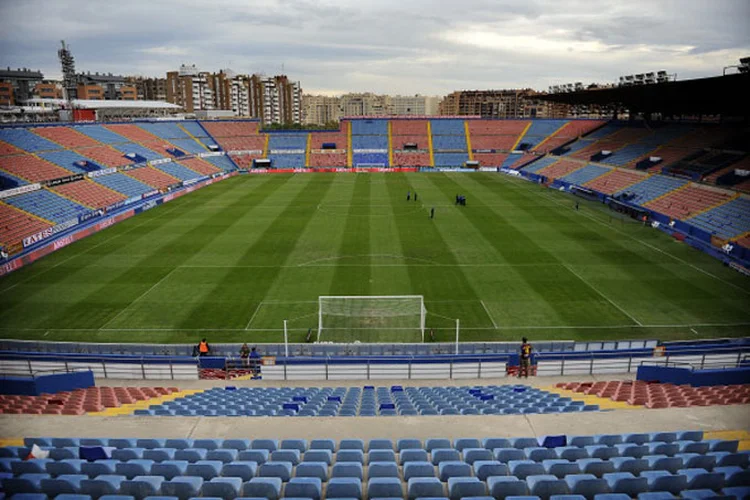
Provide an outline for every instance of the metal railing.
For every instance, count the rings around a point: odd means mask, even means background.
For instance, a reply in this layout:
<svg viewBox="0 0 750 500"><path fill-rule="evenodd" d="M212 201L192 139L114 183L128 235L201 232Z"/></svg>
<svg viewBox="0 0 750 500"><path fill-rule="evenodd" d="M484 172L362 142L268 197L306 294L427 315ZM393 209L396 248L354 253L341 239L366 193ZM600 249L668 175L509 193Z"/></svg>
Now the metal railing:
<svg viewBox="0 0 750 500"><path fill-rule="evenodd" d="M10 356L6 353L0 357L0 373L9 376L32 376L36 373L46 372L71 373L71 372L89 370L93 372L96 378L112 379L159 380L198 379L198 361L194 359L173 359L166 357L159 359L143 357L138 358L134 357L119 362L112 359L104 359L100 356L79 356L72 358L62 356L58 359L54 356Z"/></svg>

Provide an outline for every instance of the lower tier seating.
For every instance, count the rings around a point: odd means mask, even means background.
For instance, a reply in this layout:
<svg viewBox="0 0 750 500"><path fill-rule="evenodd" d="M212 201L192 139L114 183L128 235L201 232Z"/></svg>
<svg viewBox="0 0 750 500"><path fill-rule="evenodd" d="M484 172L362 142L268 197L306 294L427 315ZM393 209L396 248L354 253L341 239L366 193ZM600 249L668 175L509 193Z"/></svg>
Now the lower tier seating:
<svg viewBox="0 0 750 500"><path fill-rule="evenodd" d="M321 154L313 153L309 155L309 167L347 167L347 154L345 153L336 154L322 153Z"/></svg>
<svg viewBox="0 0 750 500"><path fill-rule="evenodd" d="M22 194L4 199L5 203L57 224L66 222L86 213L90 213L90 209L67 199L45 189Z"/></svg>
<svg viewBox="0 0 750 500"><path fill-rule="evenodd" d="M119 173L114 173L114 174L102 176L95 178L94 181L123 194L129 197L135 197L140 196L148 192L153 191L154 188L129 176Z"/></svg>
<svg viewBox="0 0 750 500"><path fill-rule="evenodd" d="M156 165L153 167L182 181L186 181L200 177L200 174L176 162L167 163Z"/></svg>
<svg viewBox="0 0 750 500"><path fill-rule="evenodd" d="M603 167L589 164L582 168L560 178L560 180L567 182L574 185L583 185L611 171L610 169Z"/></svg>
<svg viewBox="0 0 750 500"><path fill-rule="evenodd" d="M4 203L0 202L0 245L6 246L20 242L26 237L36 234L52 225L32 216L25 212Z"/></svg>
<svg viewBox="0 0 750 500"><path fill-rule="evenodd" d="M62 415L81 415L88 412L100 412L107 408L117 408L125 404L130 404L178 392L178 388L148 387L92 387L85 389L78 389L73 391L54 394L44 394L37 396L7 395L0 395L0 414L39 414Z"/></svg>
<svg viewBox="0 0 750 500"><path fill-rule="evenodd" d="M180 183L180 180L160 170L153 167L145 167L131 170L127 172L127 175L143 183L158 189L165 189L169 186Z"/></svg>
<svg viewBox="0 0 750 500"><path fill-rule="evenodd" d="M638 183L632 185L622 192L627 192L630 196L629 201L635 204L643 205L648 202L679 188L685 185L686 181L679 179L658 175L654 175Z"/></svg>
<svg viewBox="0 0 750 500"><path fill-rule="evenodd" d="M71 175L71 172L58 166L32 155L25 154L23 155L0 157L0 170L4 170L16 177L32 183L46 180L59 178Z"/></svg>
<svg viewBox="0 0 750 500"><path fill-rule="evenodd" d="M709 210L689 219L689 223L705 230L722 238L727 239L739 236L750 231L750 198L743 196Z"/></svg>
<svg viewBox="0 0 750 500"><path fill-rule="evenodd" d="M192 158L190 159L185 159L179 160L180 164L204 176L209 176L222 171L221 169L211 164L200 158Z"/></svg>
<svg viewBox="0 0 750 500"><path fill-rule="evenodd" d="M393 156L394 166L403 167L421 167L430 166L430 158L429 153L425 152L405 153L395 153L394 151Z"/></svg>
<svg viewBox="0 0 750 500"><path fill-rule="evenodd" d="M508 155L504 153L476 153L473 155L475 161L479 161L481 167L482 166L497 167L502 166Z"/></svg>
<svg viewBox="0 0 750 500"><path fill-rule="evenodd" d="M96 499L108 495L123 495L140 500L158 495L182 499L201 497L235 499L240 497L273 500L285 498L373 500L379 498L414 500L418 498L477 499L532 498L562 500L554 495L578 495L567 499L619 500L623 498L705 498L722 494L730 498L743 498L750 489L749 452L737 452L738 441L704 439L702 431L687 431L632 434L508 438L500 437L475 438L387 439L288 439L220 439L26 438L23 445L0 448L0 471L3 489L7 497L15 495L85 495ZM35 444L48 457L23 460Z"/></svg>
<svg viewBox="0 0 750 500"><path fill-rule="evenodd" d="M98 209L107 207L125 199L125 196L89 180L83 180L62 185L52 188L52 190L83 205Z"/></svg>
<svg viewBox="0 0 750 500"><path fill-rule="evenodd" d="M551 165L560 160L560 158L553 156L546 156L528 165L523 167L522 170L528 172L535 173ZM536 158L534 157L530 157L531 159Z"/></svg>
<svg viewBox="0 0 750 500"><path fill-rule="evenodd" d="M623 169L614 169L612 172L601 176L585 184L587 188L598 191L602 193L611 195L645 179L645 176L636 172Z"/></svg>
<svg viewBox="0 0 750 500"><path fill-rule="evenodd" d="M650 209L673 218L683 220L693 216L713 206L727 201L734 196L729 193L707 188L703 188L696 185L692 185L644 205Z"/></svg>
<svg viewBox="0 0 750 500"><path fill-rule="evenodd" d="M552 180L565 176L584 167L584 163L566 159L559 159L557 162L543 169L537 171L538 174L543 175L549 179Z"/></svg>

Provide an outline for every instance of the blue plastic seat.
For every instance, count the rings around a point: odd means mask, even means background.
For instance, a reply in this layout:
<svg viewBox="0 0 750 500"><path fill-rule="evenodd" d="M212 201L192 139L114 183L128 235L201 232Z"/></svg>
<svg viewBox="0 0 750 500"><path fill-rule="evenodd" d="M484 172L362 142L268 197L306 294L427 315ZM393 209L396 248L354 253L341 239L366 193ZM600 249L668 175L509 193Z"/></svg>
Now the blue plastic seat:
<svg viewBox="0 0 750 500"><path fill-rule="evenodd" d="M399 478L399 472L398 465L394 462L370 462L368 469L368 479L379 478Z"/></svg>
<svg viewBox="0 0 750 500"><path fill-rule="evenodd" d="M726 487L721 490L724 495L733 497L738 500L745 500L750 498L750 486L746 486L742 487Z"/></svg>
<svg viewBox="0 0 750 500"><path fill-rule="evenodd" d="M511 461L516 461L525 460L526 456L523 450L512 448L498 448L494 450L494 458L499 461L504 463L508 463Z"/></svg>
<svg viewBox="0 0 750 500"><path fill-rule="evenodd" d="M593 498L594 495L599 494L610 493L609 486L606 480L597 477L592 474L585 474L576 474L567 476L565 480L572 494L579 494L584 496L587 498Z"/></svg>
<svg viewBox="0 0 750 500"><path fill-rule="evenodd" d="M274 451L278 449L278 440L272 439L254 439L251 444L251 449L257 449L268 450L269 452Z"/></svg>
<svg viewBox="0 0 750 500"><path fill-rule="evenodd" d="M632 443L640 445L643 445L651 440L649 434L641 433L631 433L629 434L625 434L624 439L624 443Z"/></svg>
<svg viewBox="0 0 750 500"><path fill-rule="evenodd" d="M594 496L594 500L629 500L632 498L626 494L620 493L609 493L605 494L598 494ZM585 497L580 496L584 499ZM558 497L554 499L557 500Z"/></svg>
<svg viewBox="0 0 750 500"><path fill-rule="evenodd" d="M2 480L2 489L8 497L18 494L27 493L41 493L41 481L52 477L48 474L44 473L28 473L12 478L6 478Z"/></svg>
<svg viewBox="0 0 750 500"><path fill-rule="evenodd" d="M403 439L399 439L396 444L396 448L399 453L405 450L415 449L420 450L422 449L422 445L421 440L413 438L407 438Z"/></svg>
<svg viewBox="0 0 750 500"><path fill-rule="evenodd" d="M595 436L573 436L568 439L568 445L577 447L582 448L596 444L595 443Z"/></svg>
<svg viewBox="0 0 750 500"><path fill-rule="evenodd" d="M664 470L675 474L679 469L683 468L683 460L678 457L668 457L665 455L647 455L642 458L648 461L651 470Z"/></svg>
<svg viewBox="0 0 750 500"><path fill-rule="evenodd" d="M328 450L318 449L311 449L304 454L303 458L302 463L307 462L323 462L329 465L333 462L333 455L332 451Z"/></svg>
<svg viewBox="0 0 750 500"><path fill-rule="evenodd" d="M362 496L362 481L355 478L331 478L328 482L326 496L326 498L352 498L361 500ZM377 495L380 496L388 496L386 495Z"/></svg>
<svg viewBox="0 0 750 500"><path fill-rule="evenodd" d="M433 463L426 461L420 462L409 462L404 465L403 470L404 480L407 481L411 478L416 477L434 477L435 473Z"/></svg>
<svg viewBox="0 0 750 500"><path fill-rule="evenodd" d="M201 496L206 497L217 497L226 500L233 500L239 496L243 482L241 478L235 477L217 477L211 479L211 481L203 483L201 490Z"/></svg>
<svg viewBox="0 0 750 500"><path fill-rule="evenodd" d="M309 450L328 450L332 452L336 451L335 442L331 439L311 439Z"/></svg>
<svg viewBox="0 0 750 500"><path fill-rule="evenodd" d="M674 457L681 459L683 464L684 468L701 468L709 471L713 470L716 465L716 457L711 455L707 455L695 453L679 453Z"/></svg>
<svg viewBox="0 0 750 500"><path fill-rule="evenodd" d="M738 466L730 466L726 467L721 467L715 468L713 472L722 473L725 477L725 487L735 487L750 486L750 469L743 469Z"/></svg>
<svg viewBox="0 0 750 500"><path fill-rule="evenodd" d="M373 450L368 452L368 463L375 462L396 462L396 456L394 450Z"/></svg>
<svg viewBox="0 0 750 500"><path fill-rule="evenodd" d="M40 482L40 488L42 492L52 497L62 494L78 494L80 491L80 482L88 479L88 476L80 474L64 474L52 479L42 479Z"/></svg>
<svg viewBox="0 0 750 500"><path fill-rule="evenodd" d="M531 448L539 446L539 442L537 438L529 437L520 437L516 438L510 438L511 447L519 449Z"/></svg>
<svg viewBox="0 0 750 500"><path fill-rule="evenodd" d="M399 463L402 465L408 462L420 462L429 461L428 452L424 450L420 449L407 449L399 453Z"/></svg>
<svg viewBox="0 0 750 500"><path fill-rule="evenodd" d="M712 490L708 489L696 489L694 490L686 490L681 493L681 498L687 500L702 500L707 499L718 500L724 498Z"/></svg>
<svg viewBox="0 0 750 500"><path fill-rule="evenodd" d="M631 472L619 472L613 473L604 474L603 479L607 482L612 493L623 493L633 498L637 496L638 494L648 492L649 488L647 479L643 477L635 477Z"/></svg>
<svg viewBox="0 0 750 500"><path fill-rule="evenodd" d="M307 450L307 440L303 439L286 439L281 441L281 449L283 450L288 449L292 449L297 450L301 453L305 453Z"/></svg>
<svg viewBox="0 0 750 500"><path fill-rule="evenodd" d="M114 495L119 493L121 483L128 479L122 475L105 474L97 476L95 479L82 480L80 484L80 493L92 496L94 498L98 498L104 495Z"/></svg>
<svg viewBox="0 0 750 500"><path fill-rule="evenodd" d="M339 444L339 450L356 450L365 451L365 442L361 439L342 439ZM388 440L373 440L385 446L384 441ZM389 448L382 448L385 449L392 449L392 443ZM380 449L379 447L375 449Z"/></svg>
<svg viewBox="0 0 750 500"><path fill-rule="evenodd" d="M473 465L476 461L492 461L494 458L492 451L484 448L466 448L462 452L463 460L468 463Z"/></svg>
<svg viewBox="0 0 750 500"><path fill-rule="evenodd" d="M444 461L459 461L461 458L461 454L457 450L450 448L437 448L432 450L431 455L433 465L437 465Z"/></svg>
<svg viewBox="0 0 750 500"><path fill-rule="evenodd" d="M665 455L671 457L675 455L680 452L680 446L675 443L653 442L647 444L649 451L649 455Z"/></svg>
<svg viewBox="0 0 750 500"><path fill-rule="evenodd" d="M706 489L718 491L724 487L725 477L721 472L709 472L704 469L680 469L676 473L686 476L688 482L687 487L691 490Z"/></svg>
<svg viewBox="0 0 750 500"><path fill-rule="evenodd" d="M119 461L126 462L130 460L143 459L143 455L146 450L145 448L123 448L112 450L111 458Z"/></svg>
<svg viewBox="0 0 750 500"><path fill-rule="evenodd" d="M86 475L93 479L101 475L114 475L116 466L119 462L117 460L109 459L104 459L102 460L98 460L92 463L90 462L85 462L80 464L81 473Z"/></svg>
<svg viewBox="0 0 750 500"><path fill-rule="evenodd" d="M560 447L555 449L558 458L573 461L589 458L587 451L583 448L574 447L570 446Z"/></svg>
<svg viewBox="0 0 750 500"><path fill-rule="evenodd" d="M708 440L707 443L709 444L711 452L718 452L723 451L731 453L736 453L738 449L739 442L736 440Z"/></svg>
<svg viewBox="0 0 750 500"><path fill-rule="evenodd" d="M650 492L667 492L677 496L683 490L687 489L687 476L681 475L673 475L666 471L643 471L640 476L647 478Z"/></svg>
<svg viewBox="0 0 750 500"><path fill-rule="evenodd" d="M433 450L440 449L451 449L453 448L450 440L445 438L430 438L425 440L425 448L428 452L432 452Z"/></svg>
<svg viewBox="0 0 750 500"><path fill-rule="evenodd" d="M336 462L357 462L361 464L365 464L365 457L364 452L360 450L351 449L341 450L336 454ZM307 455L306 453L305 457L306 459Z"/></svg>
<svg viewBox="0 0 750 500"><path fill-rule="evenodd" d="M166 481L162 483L161 490L163 494L176 497L182 500L187 500L190 498L198 496L204 482L203 478L195 476L179 476Z"/></svg>
<svg viewBox="0 0 750 500"><path fill-rule="evenodd" d="M271 462L289 462L293 465L299 464L301 460L301 456L299 451L295 449L289 449L285 450L279 450L271 452Z"/></svg>
<svg viewBox="0 0 750 500"><path fill-rule="evenodd" d="M478 460L473 463L474 475L483 481L492 476L506 476L510 473L507 465L495 460Z"/></svg>
<svg viewBox="0 0 750 500"><path fill-rule="evenodd" d="M448 497L452 500L460 500L466 497L472 497L485 496L487 493L485 483L474 477L452 477L447 480Z"/></svg>
<svg viewBox="0 0 750 500"><path fill-rule="evenodd" d="M224 440L214 439L195 439L193 443L193 448L211 450L220 448Z"/></svg>
<svg viewBox="0 0 750 500"><path fill-rule="evenodd" d="M350 477L362 480L364 476L364 472L363 465L358 462L337 462L333 467L331 473L331 478L344 477Z"/></svg>
<svg viewBox="0 0 750 500"><path fill-rule="evenodd" d="M614 445L614 446L618 451L620 457L626 457L641 458L649 453L648 447L643 445L639 445L632 443L623 443Z"/></svg>
<svg viewBox="0 0 750 500"><path fill-rule="evenodd" d="M571 474L579 474L582 472L578 464L576 463L561 459L552 459L548 460L544 460L542 463L546 474L554 475L560 479L564 479L565 476Z"/></svg>
<svg viewBox="0 0 750 500"><path fill-rule="evenodd" d="M92 500L92 497L88 495L76 494L60 494L53 498L56 500ZM44 496L45 500L47 497L45 494ZM21 496L21 500L25 499ZM30 498L26 500L31 500ZM13 497L16 498L18 497Z"/></svg>
<svg viewBox="0 0 750 500"><path fill-rule="evenodd" d="M296 477L291 479L284 489L284 496L287 498L293 497L302 498L308 498L314 500L320 500L322 493L322 482L319 478L309 477Z"/></svg>
<svg viewBox="0 0 750 500"><path fill-rule="evenodd" d="M137 476L145 476L150 474L151 468L155 462L151 460L141 459L134 459L124 463L119 463L115 465L115 473L118 475L122 475L130 480Z"/></svg>
<svg viewBox="0 0 750 500"><path fill-rule="evenodd" d="M527 494L528 490L526 482L519 479L513 476L492 476L487 479L487 485L489 490L489 494L496 499L501 500L515 496L522 496Z"/></svg>
<svg viewBox="0 0 750 500"><path fill-rule="evenodd" d="M527 458L536 462L541 462L545 460L558 458L555 450L550 448L537 447L524 448L524 453Z"/></svg>
<svg viewBox="0 0 750 500"><path fill-rule="evenodd" d="M19 476L23 474L35 474L46 473L46 464L53 462L51 459L30 459L28 460L11 462L11 471L15 476Z"/></svg>
<svg viewBox="0 0 750 500"><path fill-rule="evenodd" d="M77 474L81 473L81 468L84 463L88 463L84 460L78 459L64 459L60 461L50 462L45 465L45 471L53 476L58 476L66 474Z"/></svg>
<svg viewBox="0 0 750 500"><path fill-rule="evenodd" d="M175 438L177 439L166 439L165 443L165 447L177 449L177 450L190 448L193 447L193 440L191 439Z"/></svg>
<svg viewBox="0 0 750 500"><path fill-rule="evenodd" d="M202 477L205 481L209 481L211 479L220 475L220 472L223 466L223 462L217 461L202 460L195 463L189 464L186 470L186 473L191 476L195 476Z"/></svg>
<svg viewBox="0 0 750 500"><path fill-rule="evenodd" d="M188 448L190 449L176 450L174 457L175 460L179 460L186 461L190 463L194 463L201 460L205 460L207 455L208 449L202 448Z"/></svg>
<svg viewBox="0 0 750 500"><path fill-rule="evenodd" d="M243 483L248 481L257 475L257 463L253 462L234 461L234 462L224 464L221 470L221 477L233 477L240 478Z"/></svg>
<svg viewBox="0 0 750 500"><path fill-rule="evenodd" d="M442 461L438 466L438 475L441 481L446 482L449 478L456 477L470 477L472 470L470 465L462 461Z"/></svg>
<svg viewBox="0 0 750 500"><path fill-rule="evenodd" d="M444 497L444 485L439 479L435 478L417 477L408 480L407 489L407 496L409 500L415 500L418 498L435 498Z"/></svg>
<svg viewBox="0 0 750 500"><path fill-rule="evenodd" d="M175 477L185 475L189 462L182 460L171 460L158 463L152 465L150 472L151 475L157 475L162 476L169 480Z"/></svg>
<svg viewBox="0 0 750 500"><path fill-rule="evenodd" d="M482 446L487 449L494 450L497 448L512 448L511 444L509 439L505 438L486 438L482 440Z"/></svg>
<svg viewBox="0 0 750 500"><path fill-rule="evenodd" d="M242 496L252 498L265 498L269 500L278 500L281 494L282 484L283 484L280 478L274 477L256 477L244 483L242 487Z"/></svg>
<svg viewBox="0 0 750 500"><path fill-rule="evenodd" d="M596 458L589 458L587 459L580 459L575 461L579 466L583 474L591 474L599 478L603 477L603 474L608 473L615 473L614 463L608 460L606 461Z"/></svg>
<svg viewBox="0 0 750 500"><path fill-rule="evenodd" d="M461 452L466 448L482 448L481 444L479 440L474 438L459 438L454 441L453 448L454 448Z"/></svg>
<svg viewBox="0 0 750 500"><path fill-rule="evenodd" d="M605 460L615 457L619 456L619 450L613 446L599 445L594 445L590 446L586 446L585 448L590 458L599 458Z"/></svg>
<svg viewBox="0 0 750 500"><path fill-rule="evenodd" d="M615 457L610 460L613 464L617 472L628 472L637 476L643 471L650 470L650 466L647 460L629 457Z"/></svg>
<svg viewBox="0 0 750 500"><path fill-rule="evenodd" d="M531 495L538 496L544 500L549 498L554 495L567 495L569 492L569 487L565 480L559 479L554 475L533 475L526 478L527 485Z"/></svg>
<svg viewBox="0 0 750 500"><path fill-rule="evenodd" d="M508 463L510 470L510 474L524 480L531 475L546 475L542 464L529 460L513 460Z"/></svg>
<svg viewBox="0 0 750 500"><path fill-rule="evenodd" d="M221 443L220 448L227 449L233 449L239 451L243 451L251 448L251 439L226 439Z"/></svg>
<svg viewBox="0 0 750 500"><path fill-rule="evenodd" d="M238 460L238 451L233 449L218 449L216 450L209 450L206 456L206 460L213 461L219 461L225 464Z"/></svg>
<svg viewBox="0 0 750 500"><path fill-rule="evenodd" d="M368 444L368 451L377 450L394 450L393 443L390 439L371 439Z"/></svg>
<svg viewBox="0 0 750 500"><path fill-rule="evenodd" d="M147 476L137 476L131 480L123 481L120 486L120 494L133 496L137 500L142 500L149 496L157 495L160 492L162 483L164 482L164 478L160 476Z"/></svg>
<svg viewBox="0 0 750 500"><path fill-rule="evenodd" d="M679 453L695 453L703 455L710 451L710 443L701 441L684 440L682 441L677 441L673 444L679 445Z"/></svg>

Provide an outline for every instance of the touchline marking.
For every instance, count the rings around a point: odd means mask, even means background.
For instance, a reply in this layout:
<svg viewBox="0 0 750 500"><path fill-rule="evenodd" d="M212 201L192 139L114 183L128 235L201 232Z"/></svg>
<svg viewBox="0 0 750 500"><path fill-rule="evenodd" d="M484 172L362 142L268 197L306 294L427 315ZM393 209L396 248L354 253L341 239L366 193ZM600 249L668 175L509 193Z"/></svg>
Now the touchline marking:
<svg viewBox="0 0 750 500"><path fill-rule="evenodd" d="M247 331L249 330L249 327L252 322L253 321L264 302L265 301L260 301L253 314L250 318L244 330Z"/></svg>
<svg viewBox="0 0 750 500"><path fill-rule="evenodd" d="M692 264L666 251L652 245L638 238L620 230L613 226L608 225L587 214L584 212L579 212L584 216L597 223L629 238L643 245L682 263L706 275L718 280L739 290L746 294L750 295L750 291L743 288ZM542 194L549 199L559 205L568 207L566 205L547 194L543 192Z"/></svg>
<svg viewBox="0 0 750 500"><path fill-rule="evenodd" d="M483 300L479 300L486 313L492 324L495 329L499 329L497 324L493 318Z"/></svg>
<svg viewBox="0 0 750 500"><path fill-rule="evenodd" d="M115 320L132 306L148 294L159 285L175 272L175 271L179 269L179 266L174 268L163 277L157 282L131 302L111 319L104 324L98 331L107 331L106 327Z"/></svg>
<svg viewBox="0 0 750 500"><path fill-rule="evenodd" d="M699 335L698 331L693 328L690 328L690 331L696 335Z"/></svg>
<svg viewBox="0 0 750 500"><path fill-rule="evenodd" d="M632 315L600 291L590 283L586 280L572 268L568 265L564 263L564 267L581 281L589 287L628 317L632 320L638 325L642 327L644 325L639 321Z"/></svg>
<svg viewBox="0 0 750 500"><path fill-rule="evenodd" d="M51 267L44 270L24 280L14 284L4 289L0 290L0 294L12 289L16 286L30 281L52 270L74 258L81 256L94 249L114 239L124 235L151 221L155 220L174 211L179 206L175 206L159 215L151 219L147 219L129 229L126 230L121 233L116 234L93 246L79 253L77 253Z"/></svg>

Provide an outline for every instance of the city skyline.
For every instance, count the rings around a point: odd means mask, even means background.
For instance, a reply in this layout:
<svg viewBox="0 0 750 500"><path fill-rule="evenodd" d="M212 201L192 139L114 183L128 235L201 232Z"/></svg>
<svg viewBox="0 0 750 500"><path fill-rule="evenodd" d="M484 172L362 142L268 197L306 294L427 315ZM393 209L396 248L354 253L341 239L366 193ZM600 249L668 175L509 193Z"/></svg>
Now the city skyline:
<svg viewBox="0 0 750 500"><path fill-rule="evenodd" d="M750 52L750 33L745 24L750 15L750 3L740 0L728 0L717 3L690 1L629 2L603 1L592 10L590 2L472 0L460 3L444 1L312 2L305 0L262 0L250 3L233 0L187 3L170 0L155 3L138 0L101 9L80 1L52 3L33 0L0 4L0 52L3 66L39 68L49 79L61 77L55 51L63 38L76 56L78 70L161 77L186 61L208 70L229 67L242 74L287 74L304 83L305 93L325 95L366 92L394 95L444 95L456 89L501 88L546 88L551 85L576 81L614 82L620 75L660 70L676 73L680 79L714 75Z"/></svg>

